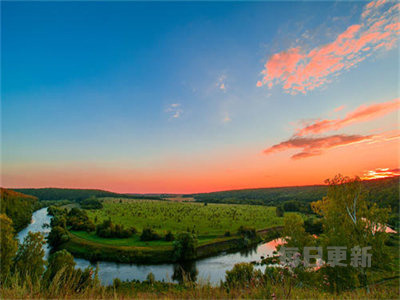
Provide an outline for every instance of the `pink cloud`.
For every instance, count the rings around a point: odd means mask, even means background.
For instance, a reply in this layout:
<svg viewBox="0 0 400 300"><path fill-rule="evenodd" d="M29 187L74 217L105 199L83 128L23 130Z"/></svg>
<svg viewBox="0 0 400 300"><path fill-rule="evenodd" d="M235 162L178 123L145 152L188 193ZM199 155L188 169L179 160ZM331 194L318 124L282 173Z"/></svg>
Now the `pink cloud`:
<svg viewBox="0 0 400 300"><path fill-rule="evenodd" d="M296 132L296 136L303 136L307 134L316 134L324 132L331 130L336 130L349 125L356 123L368 121L377 118L394 111L400 109L400 98L397 98L390 101L374 104L367 106L363 105L359 107L353 111L347 114L343 119L323 120L319 120L300 129Z"/></svg>
<svg viewBox="0 0 400 300"><path fill-rule="evenodd" d="M333 42L307 50L300 47L295 47L272 55L265 64L265 69L261 72L263 76L262 80L257 82L257 86L268 85L269 89L274 85L281 84L284 90L292 94L305 93L318 87L330 81L332 77L347 69L352 68L379 49L384 49L388 50L394 47L398 37L400 26L398 19L398 4L382 0L369 3L365 6L362 16L360 24L354 24L350 26L343 32L339 34Z"/></svg>
<svg viewBox="0 0 400 300"><path fill-rule="evenodd" d="M338 112L344 109L345 107L345 105L342 105L334 109L334 112Z"/></svg>
<svg viewBox="0 0 400 300"><path fill-rule="evenodd" d="M370 135L366 136L360 135L330 135L332 136L320 137L293 137L288 140L282 142L278 144L272 146L268 148L263 151L264 154L269 154L282 151L293 149L302 149L299 153L294 154L291 158L294 159L300 159L323 154L325 150L337 147L350 145L351 144L372 140L374 136Z"/></svg>

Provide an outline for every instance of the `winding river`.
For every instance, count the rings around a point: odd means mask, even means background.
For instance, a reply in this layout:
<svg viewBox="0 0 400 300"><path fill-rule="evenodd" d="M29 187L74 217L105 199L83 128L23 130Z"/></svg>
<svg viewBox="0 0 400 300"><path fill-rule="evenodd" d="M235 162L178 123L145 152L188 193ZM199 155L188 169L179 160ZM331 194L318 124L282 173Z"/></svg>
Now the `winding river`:
<svg viewBox="0 0 400 300"><path fill-rule="evenodd" d="M226 271L232 269L236 263L245 262L260 261L262 256L266 257L272 254L278 243L277 239L273 241L259 245L251 249L233 253L221 253L220 255L195 261L184 265L174 264L141 265L133 264L128 264L109 262L98 262L99 272L99 278L103 284L111 284L116 277L122 280L137 280L144 281L150 272L154 274L156 280L163 280L167 282L179 282L182 278L182 270L198 281L209 282L212 284L219 284L220 280L224 280ZM43 225L50 223L51 217L47 213L47 208L43 208L33 213L31 224L18 233L17 237L21 243L29 231L36 232L41 232L47 235L51 229ZM82 269L91 266L96 266L85 259L75 258L76 267ZM46 259L49 254L49 248L46 243L45 248ZM266 268L258 265L257 268L261 269Z"/></svg>

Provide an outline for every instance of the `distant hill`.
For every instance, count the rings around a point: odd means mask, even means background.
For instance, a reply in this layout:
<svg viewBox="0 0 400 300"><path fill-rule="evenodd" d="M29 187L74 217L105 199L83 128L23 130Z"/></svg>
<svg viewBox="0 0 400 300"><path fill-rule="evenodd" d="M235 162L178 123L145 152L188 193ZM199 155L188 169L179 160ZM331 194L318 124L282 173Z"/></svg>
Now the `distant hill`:
<svg viewBox="0 0 400 300"><path fill-rule="evenodd" d="M13 222L14 228L18 231L22 229L30 223L33 210L35 204L38 200L38 198L33 196L27 195L11 190L0 188L0 212L6 215L11 218Z"/></svg>
<svg viewBox="0 0 400 300"><path fill-rule="evenodd" d="M120 194L102 190L94 189L81 189L59 188L22 188L20 189L12 189L16 191L39 198L39 200L61 200L80 201L92 197L98 197L96 198L107 197L131 198L134 199L162 199L156 196L138 195Z"/></svg>
<svg viewBox="0 0 400 300"><path fill-rule="evenodd" d="M269 188L247 189L223 191L208 193L203 193L188 195L184 195L187 197L194 197L195 201L201 202L222 203L236 203L249 204L270 205L274 206L283 204L286 202L291 202L303 203L306 207L308 203L322 199L327 193L327 185L315 185L313 186L305 186L287 187ZM390 207L392 211L398 213L399 209L399 176L394 177L364 181L362 182L367 191L367 197L369 201L375 202L384 207Z"/></svg>

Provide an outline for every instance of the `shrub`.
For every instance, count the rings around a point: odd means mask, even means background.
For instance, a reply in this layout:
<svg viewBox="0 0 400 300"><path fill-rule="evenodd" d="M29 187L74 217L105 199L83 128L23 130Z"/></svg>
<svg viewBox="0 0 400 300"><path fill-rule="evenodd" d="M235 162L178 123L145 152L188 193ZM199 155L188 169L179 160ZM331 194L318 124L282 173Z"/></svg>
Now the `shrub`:
<svg viewBox="0 0 400 300"><path fill-rule="evenodd" d="M159 235L151 228L144 228L140 237L141 242L142 241L146 241L159 240L161 239L160 235Z"/></svg>
<svg viewBox="0 0 400 300"><path fill-rule="evenodd" d="M131 237L136 230L135 228L128 229L124 229L123 225L114 225L111 220L110 218L109 220L105 220L102 224L97 225L96 230L96 234L101 237L108 238L126 238Z"/></svg>
<svg viewBox="0 0 400 300"><path fill-rule="evenodd" d="M67 280L71 276L74 271L74 268L76 264L72 255L64 249L54 253L49 257L48 262L48 267L43 277L50 283L58 272L62 272L60 279L63 281Z"/></svg>
<svg viewBox="0 0 400 300"><path fill-rule="evenodd" d="M249 239L253 239L256 238L257 234L255 228L249 227L240 226L238 232L238 233L244 237Z"/></svg>
<svg viewBox="0 0 400 300"><path fill-rule="evenodd" d="M304 221L304 225L305 231L311 234L321 235L319 234L321 234L323 230L322 225L322 219L318 218L316 218L310 217L312 218L308 218Z"/></svg>
<svg viewBox="0 0 400 300"><path fill-rule="evenodd" d="M148 273L148 274L146 278L146 281L150 283L150 284L154 284L155 282L155 277L153 273L152 272Z"/></svg>
<svg viewBox="0 0 400 300"><path fill-rule="evenodd" d="M277 206L276 211L276 216L279 217L283 217L284 215L284 208L283 210L282 206Z"/></svg>
<svg viewBox="0 0 400 300"><path fill-rule="evenodd" d="M175 237L171 232L172 231L168 231L168 232L165 236L165 240L168 241L172 241L176 238Z"/></svg>
<svg viewBox="0 0 400 300"><path fill-rule="evenodd" d="M51 220L50 224L52 228L53 227L60 226L58 227L66 228L67 226L67 221L64 215L55 215Z"/></svg>
<svg viewBox="0 0 400 300"><path fill-rule="evenodd" d="M47 238L48 243L53 247L56 248L63 243L67 242L69 240L69 236L66 230L63 228L59 226L54 226L49 234Z"/></svg>
<svg viewBox="0 0 400 300"><path fill-rule="evenodd" d="M230 270L226 271L226 273L225 282L228 287L244 287L248 286L253 279L254 278L258 276L262 276L260 271L255 271L253 265L249 263L238 263L240 264L235 264L232 270Z"/></svg>
<svg viewBox="0 0 400 300"><path fill-rule="evenodd" d="M83 231L85 231L90 232L95 230L95 226L91 220L90 220L85 211L81 210L77 208L72 208L68 214L67 217L67 225L71 227L72 230Z"/></svg>

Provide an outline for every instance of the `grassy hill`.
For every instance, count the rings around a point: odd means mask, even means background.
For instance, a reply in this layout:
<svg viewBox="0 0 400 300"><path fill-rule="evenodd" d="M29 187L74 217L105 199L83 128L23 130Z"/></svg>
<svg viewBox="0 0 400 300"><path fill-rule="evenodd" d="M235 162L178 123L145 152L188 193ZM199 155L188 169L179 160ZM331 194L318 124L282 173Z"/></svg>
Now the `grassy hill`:
<svg viewBox="0 0 400 300"><path fill-rule="evenodd" d="M18 231L22 229L30 223L34 206L38 199L33 196L27 195L11 190L0 188L0 212L6 215L11 218L13 222L14 228Z"/></svg>

